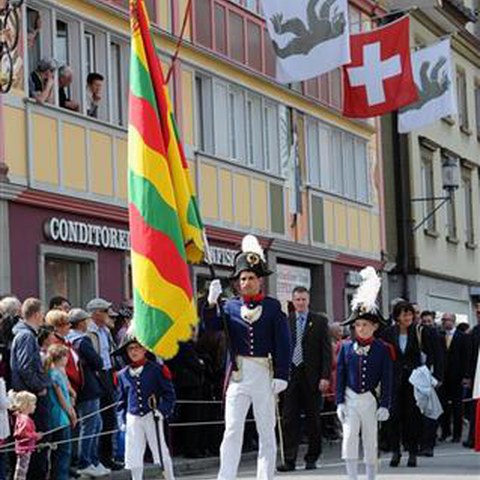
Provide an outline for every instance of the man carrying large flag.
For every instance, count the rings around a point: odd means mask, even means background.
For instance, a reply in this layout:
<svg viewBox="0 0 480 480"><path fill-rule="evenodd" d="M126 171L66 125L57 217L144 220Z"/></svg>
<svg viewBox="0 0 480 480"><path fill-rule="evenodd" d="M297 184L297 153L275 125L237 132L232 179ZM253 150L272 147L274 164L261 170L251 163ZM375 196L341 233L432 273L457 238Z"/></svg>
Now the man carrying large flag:
<svg viewBox="0 0 480 480"><path fill-rule="evenodd" d="M133 333L140 344L164 359L176 355L179 341L190 339L192 326L197 322L197 316L187 262L200 262L203 257L203 227L192 188L187 165L178 135L170 102L161 67L150 32L149 21L144 0L130 0L131 30L132 37L130 75L128 154L129 207L134 305ZM162 448L165 444L163 430L158 424L162 419L161 415L155 420L152 412L156 407L147 408L148 398L143 398L139 380L145 365L141 362L130 365L133 382L138 387L129 392L140 413L136 423L129 422L127 417L126 467L140 479L144 460L135 449L145 441L145 434L158 451L154 457L166 466L168 451ZM165 468L164 473L169 480L173 479L172 468Z"/></svg>
<svg viewBox="0 0 480 480"><path fill-rule="evenodd" d="M276 402L278 394L287 388L291 355L289 327L279 301L263 294L263 279L272 273L267 267L263 250L255 236L249 234L243 238L241 251L236 254L233 277L240 295L221 304L222 285L218 279L212 281L209 288L208 303L204 309L203 315L207 328L224 330L229 341L229 370L225 403L225 430L220 450L220 469L216 480L236 480L241 455L245 422L250 406L252 406L259 439L259 447L257 465L257 480L273 480L275 471L276 451L275 425L276 421Z"/></svg>

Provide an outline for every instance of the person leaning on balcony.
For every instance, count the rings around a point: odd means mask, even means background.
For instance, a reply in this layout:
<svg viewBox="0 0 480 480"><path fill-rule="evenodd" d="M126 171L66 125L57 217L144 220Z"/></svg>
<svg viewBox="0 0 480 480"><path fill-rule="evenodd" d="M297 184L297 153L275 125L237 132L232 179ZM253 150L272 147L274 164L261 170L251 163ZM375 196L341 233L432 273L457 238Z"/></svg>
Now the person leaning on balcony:
<svg viewBox="0 0 480 480"><path fill-rule="evenodd" d="M95 72L88 73L87 80L86 94L87 102L87 115L94 118L98 118L98 112L99 104L102 99L102 94L104 77L100 74Z"/></svg>
<svg viewBox="0 0 480 480"><path fill-rule="evenodd" d="M63 108L79 112L79 103L72 100L71 99L67 90L72 83L73 79L73 69L68 65L62 65L58 71L59 95L59 106Z"/></svg>
<svg viewBox="0 0 480 480"><path fill-rule="evenodd" d="M54 82L54 74L57 67L55 60L49 58L45 58L40 60L35 70L29 75L29 97L34 99L40 104L52 102L52 97Z"/></svg>

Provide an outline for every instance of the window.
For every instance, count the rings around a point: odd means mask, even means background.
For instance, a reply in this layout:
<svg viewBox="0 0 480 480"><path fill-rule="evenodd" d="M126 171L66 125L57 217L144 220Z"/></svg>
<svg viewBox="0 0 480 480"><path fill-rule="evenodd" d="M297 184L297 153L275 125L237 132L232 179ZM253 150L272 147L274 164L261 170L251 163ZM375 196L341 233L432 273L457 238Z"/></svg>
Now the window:
<svg viewBox="0 0 480 480"><path fill-rule="evenodd" d="M260 97L252 95L249 95L247 101L247 157L250 165L255 166L260 169L264 169L264 163L262 129L263 122L262 121L262 102Z"/></svg>
<svg viewBox="0 0 480 480"><path fill-rule="evenodd" d="M424 210L423 213L424 218L430 214L435 209L435 202L433 198L435 196L434 183L433 156L432 151L425 147L421 146L421 168L422 190L422 196L425 198L431 198L432 200L422 202ZM426 229L432 232L436 230L436 216L432 215L428 220L426 224Z"/></svg>
<svg viewBox="0 0 480 480"><path fill-rule="evenodd" d="M229 121L230 156L234 159L238 160L243 163L246 158L245 131L245 97L244 93L241 89L234 87L230 87L229 96L229 109L228 113Z"/></svg>
<svg viewBox="0 0 480 480"><path fill-rule="evenodd" d="M69 34L68 36L69 31L68 24L61 20L57 20L56 23L55 49L55 57L57 61L63 64L69 64Z"/></svg>
<svg viewBox="0 0 480 480"><path fill-rule="evenodd" d="M265 24L258 16L260 9L260 0L238 0L234 1L222 0L196 0L194 4L193 17L193 39L195 43L226 56L235 61L244 64L257 71L273 76L275 72L275 60L272 54L272 47ZM239 8L239 5L245 8Z"/></svg>
<svg viewBox="0 0 480 480"><path fill-rule="evenodd" d="M229 154L228 129L228 87L225 83L215 80L213 86L214 110L214 127L215 149L215 155L226 158L228 158Z"/></svg>
<svg viewBox="0 0 480 480"><path fill-rule="evenodd" d="M214 154L213 135L213 121L212 90L211 79L198 75L197 75L195 80L196 84L196 122L197 148L204 153Z"/></svg>
<svg viewBox="0 0 480 480"><path fill-rule="evenodd" d="M40 34L41 14L39 10L28 7L27 10L27 36L28 56L29 72L33 72L38 64L38 63L42 57L41 52L41 39Z"/></svg>
<svg viewBox="0 0 480 480"><path fill-rule="evenodd" d="M128 85L128 64L129 48L125 42L115 40L110 42L109 54L110 62L109 84L110 84L111 99L110 103L111 113L111 122L124 127L127 123L127 103L124 99L127 97Z"/></svg>
<svg viewBox="0 0 480 480"><path fill-rule="evenodd" d="M473 215L473 205L472 182L472 173L471 169L467 168L462 168L462 182L464 197L465 230L467 244L473 245L475 242L474 228Z"/></svg>
<svg viewBox="0 0 480 480"><path fill-rule="evenodd" d="M95 45L95 38L94 34L88 31L84 31L84 44L85 56L84 69L85 79L88 73L96 71Z"/></svg>
<svg viewBox="0 0 480 480"><path fill-rule="evenodd" d="M45 245L40 245L40 297L47 301L52 297L59 295L64 296L69 299L72 305L83 305L90 299L96 296L97 292L97 254L68 248Z"/></svg>
<svg viewBox="0 0 480 480"><path fill-rule="evenodd" d="M265 160L266 162L265 169L270 172L276 174L280 174L280 151L279 146L280 142L279 137L279 110L277 105L271 102L265 101L264 112L265 143Z"/></svg>
<svg viewBox="0 0 480 480"><path fill-rule="evenodd" d="M360 138L334 127L330 127L322 122L310 117L306 122L307 150L307 163L309 183L312 185L357 201L367 203L369 202L369 170L368 165L367 142Z"/></svg>
<svg viewBox="0 0 480 480"><path fill-rule="evenodd" d="M458 110L458 114L459 124L462 129L467 129L468 131L469 126L468 111L467 96L467 92L466 77L465 72L458 70L456 79L457 81L457 94Z"/></svg>
<svg viewBox="0 0 480 480"><path fill-rule="evenodd" d="M249 92L245 89L218 79L213 79L202 74L196 74L196 109L195 114L196 122L197 148L202 152L222 158L233 160L273 174L280 174L279 119L279 105L275 102Z"/></svg>

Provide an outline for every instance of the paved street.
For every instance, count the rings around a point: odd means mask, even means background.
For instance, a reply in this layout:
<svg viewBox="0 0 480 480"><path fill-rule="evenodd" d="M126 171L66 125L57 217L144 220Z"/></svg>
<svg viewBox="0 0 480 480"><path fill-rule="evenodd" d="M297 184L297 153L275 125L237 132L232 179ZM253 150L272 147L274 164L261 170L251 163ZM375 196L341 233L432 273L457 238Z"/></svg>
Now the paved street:
<svg viewBox="0 0 480 480"><path fill-rule="evenodd" d="M480 454L477 454L458 445L446 444L440 446L436 451L436 457L431 459L419 458L419 468L414 469L403 467L392 469L388 467L388 456L384 456L381 462L378 480L406 480L408 476L410 480L460 480L465 478L480 479ZM307 472L300 468L292 474L278 474L276 479L293 480L307 480L317 477L327 480L345 480L343 465L336 459L332 458L326 460L321 468L313 472ZM255 474L254 465L249 463L242 470L239 478L247 480L255 480ZM215 478L216 471L212 470L202 474L186 477L191 480L210 480ZM366 478L362 474L359 478Z"/></svg>

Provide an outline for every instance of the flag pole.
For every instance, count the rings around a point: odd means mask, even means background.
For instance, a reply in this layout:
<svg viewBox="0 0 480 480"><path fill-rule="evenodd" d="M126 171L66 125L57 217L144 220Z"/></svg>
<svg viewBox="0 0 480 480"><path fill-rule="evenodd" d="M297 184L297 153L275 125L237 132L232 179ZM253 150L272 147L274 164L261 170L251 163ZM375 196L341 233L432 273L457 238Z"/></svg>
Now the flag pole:
<svg viewBox="0 0 480 480"><path fill-rule="evenodd" d="M236 359L233 354L231 347L231 342L227 319L227 315L226 315L223 307L217 304L220 311L221 321L225 335L226 351L230 354L232 365L232 371L238 371L238 367ZM202 231L202 233L205 249L205 253L204 258L210 271L211 279L212 281L217 278L215 268L211 257L211 253L205 227Z"/></svg>
<svg viewBox="0 0 480 480"><path fill-rule="evenodd" d="M188 3L185 12L181 29L179 38L178 39L173 56L172 57L172 61L168 72L166 78L165 83L168 84L170 79L173 72L174 66L178 57L183 42L188 20L191 16L192 10L192 0L188 0Z"/></svg>

